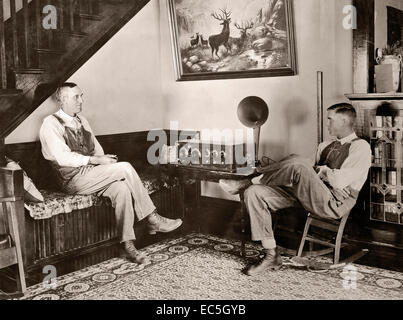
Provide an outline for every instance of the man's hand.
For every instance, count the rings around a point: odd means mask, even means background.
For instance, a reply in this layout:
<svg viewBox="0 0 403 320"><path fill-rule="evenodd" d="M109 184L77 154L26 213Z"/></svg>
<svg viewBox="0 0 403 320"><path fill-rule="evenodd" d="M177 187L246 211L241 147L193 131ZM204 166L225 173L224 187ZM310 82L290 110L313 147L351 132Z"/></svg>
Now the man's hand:
<svg viewBox="0 0 403 320"><path fill-rule="evenodd" d="M112 164L116 163L117 161L118 160L116 155L104 155L100 156L91 156L89 162L89 164L101 165Z"/></svg>
<svg viewBox="0 0 403 320"><path fill-rule="evenodd" d="M327 166L315 166L314 168L316 172L321 180L327 181L327 173L329 169Z"/></svg>
<svg viewBox="0 0 403 320"><path fill-rule="evenodd" d="M334 196L335 196L337 200L342 201L350 197L351 193L349 189L347 188L343 189L333 189L332 192Z"/></svg>

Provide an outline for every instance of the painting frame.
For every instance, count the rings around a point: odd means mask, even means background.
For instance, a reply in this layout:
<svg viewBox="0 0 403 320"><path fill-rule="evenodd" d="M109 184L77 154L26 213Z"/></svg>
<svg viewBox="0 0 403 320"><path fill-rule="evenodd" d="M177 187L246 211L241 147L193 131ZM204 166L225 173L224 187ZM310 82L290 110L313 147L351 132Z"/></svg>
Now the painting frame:
<svg viewBox="0 0 403 320"><path fill-rule="evenodd" d="M180 47L179 46L179 33L177 21L177 11L175 5L175 0L168 0L168 5L169 25L175 72L176 77L176 81L214 80L219 79L227 79L250 78L267 77L294 76L298 74L297 65L296 43L294 17L293 0L280 0L284 2L285 22L286 46L287 60L288 64L284 66L276 67L265 69L218 71L186 72L184 65Z"/></svg>

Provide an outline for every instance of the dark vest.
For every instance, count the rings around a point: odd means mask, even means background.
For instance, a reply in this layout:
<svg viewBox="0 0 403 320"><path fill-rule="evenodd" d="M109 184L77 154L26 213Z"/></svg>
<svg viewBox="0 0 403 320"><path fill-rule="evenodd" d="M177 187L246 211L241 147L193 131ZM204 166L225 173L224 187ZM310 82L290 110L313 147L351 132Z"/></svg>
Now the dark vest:
<svg viewBox="0 0 403 320"><path fill-rule="evenodd" d="M360 140L360 138L354 138L350 143L346 143L342 145L339 141L334 141L323 150L321 154L320 159L317 165L320 166L326 166L332 169L340 169L342 165L348 156L351 145L352 142ZM329 188L332 193L337 200L342 201L344 197L340 193L340 191L334 189L329 185L325 181L325 183ZM359 191L355 190L349 189L350 194L353 198L357 199Z"/></svg>
<svg viewBox="0 0 403 320"><path fill-rule="evenodd" d="M83 126L76 130L66 125L62 118L54 114L53 116L63 125L65 130L63 135L65 142L71 151L85 156L93 156L95 147L92 136L92 133L85 130ZM51 161L51 166L55 169L59 184L62 188L79 172L80 168L78 167L65 167L61 166L55 161ZM77 118L81 124L81 120L77 115Z"/></svg>
<svg viewBox="0 0 403 320"><path fill-rule="evenodd" d="M350 142L350 143L346 143L342 145L339 141L334 141L323 150L321 154L320 159L317 165L319 166L323 166L325 165L331 169L340 169L342 165L348 156L351 145L352 142L360 140L360 138L356 138Z"/></svg>

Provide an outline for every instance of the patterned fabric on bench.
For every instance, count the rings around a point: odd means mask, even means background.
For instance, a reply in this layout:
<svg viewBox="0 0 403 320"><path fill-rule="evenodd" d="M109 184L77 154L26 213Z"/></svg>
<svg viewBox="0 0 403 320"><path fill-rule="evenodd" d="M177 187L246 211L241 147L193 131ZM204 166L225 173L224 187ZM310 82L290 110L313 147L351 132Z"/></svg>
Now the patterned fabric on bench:
<svg viewBox="0 0 403 320"><path fill-rule="evenodd" d="M44 190L40 190L45 199L44 202L37 203L31 202L26 202L25 207L32 218L37 220L42 219L47 219L59 214L72 212L74 210L84 209L92 206L103 205L110 205L110 199L103 197L99 197L95 194L89 195L71 195L64 193ZM163 173L157 177L149 172L139 174L144 186L148 191L150 195L155 192L163 189L164 188L171 188L178 185L178 180Z"/></svg>

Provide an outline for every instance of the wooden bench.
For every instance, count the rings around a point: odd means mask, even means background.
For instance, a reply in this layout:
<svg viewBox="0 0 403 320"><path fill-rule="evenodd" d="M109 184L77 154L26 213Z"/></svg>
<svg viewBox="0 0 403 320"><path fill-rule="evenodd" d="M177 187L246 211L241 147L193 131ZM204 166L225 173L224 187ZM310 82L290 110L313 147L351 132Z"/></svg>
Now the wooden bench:
<svg viewBox="0 0 403 320"><path fill-rule="evenodd" d="M80 269L118 255L118 237L115 225L114 210L111 206L109 201L104 201L100 204L84 209L74 210L68 213L58 214L46 219L33 219L24 207L24 202L20 200L15 203L17 210L17 216L21 240L21 246L26 273L30 274L31 280L36 282L45 276L42 272L43 267L47 265L57 266L58 275ZM120 161L126 161L132 163L139 175L153 179L159 179L164 173L159 169L148 165L146 157L148 148L153 142L147 142L147 132L132 133L104 136L98 138L106 153L118 155ZM39 189L52 189L56 187L54 183L55 179L47 161L43 159L39 142L6 145L6 156L18 162ZM171 180L156 188L150 195L159 212L164 216L174 218L181 217L183 199L180 185ZM12 184L11 192L15 194L23 194L23 180L20 171L12 172L4 168L0 168L0 183L9 188ZM145 232L144 224L138 223L136 227L136 234L138 238ZM0 217L0 235L5 224L4 217Z"/></svg>

